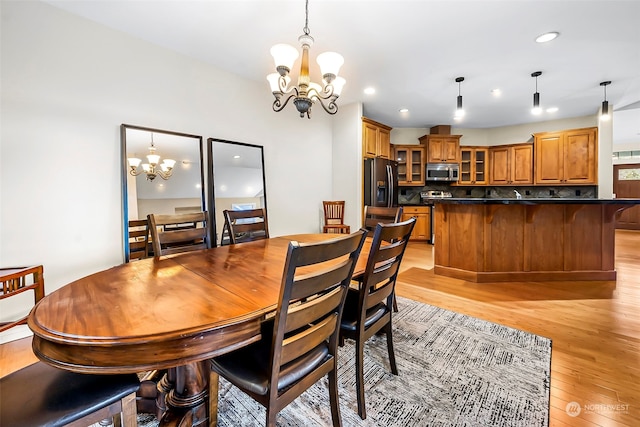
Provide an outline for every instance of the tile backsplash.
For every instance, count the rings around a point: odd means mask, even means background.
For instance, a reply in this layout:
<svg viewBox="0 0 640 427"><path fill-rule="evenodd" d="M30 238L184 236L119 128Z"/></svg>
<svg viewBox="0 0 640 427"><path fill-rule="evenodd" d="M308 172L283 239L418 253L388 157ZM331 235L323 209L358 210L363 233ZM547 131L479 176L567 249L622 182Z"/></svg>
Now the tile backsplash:
<svg viewBox="0 0 640 427"><path fill-rule="evenodd" d="M516 187L500 186L453 186L449 184L430 184L423 187L399 187L399 204L421 204L420 192L432 190L450 192L454 198L516 198L515 190L520 194L522 198L597 198L597 186L559 186L555 187L547 186L520 186Z"/></svg>

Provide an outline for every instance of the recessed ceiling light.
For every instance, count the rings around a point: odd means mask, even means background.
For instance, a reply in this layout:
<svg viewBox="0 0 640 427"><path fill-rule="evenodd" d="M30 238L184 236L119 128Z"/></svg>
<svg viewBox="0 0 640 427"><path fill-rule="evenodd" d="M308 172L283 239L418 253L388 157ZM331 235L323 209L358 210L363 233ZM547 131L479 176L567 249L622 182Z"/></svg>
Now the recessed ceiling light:
<svg viewBox="0 0 640 427"><path fill-rule="evenodd" d="M238 155L234 155L233 157L234 159L238 159L241 157Z"/></svg>
<svg viewBox="0 0 640 427"><path fill-rule="evenodd" d="M368 87L364 89L364 93L368 95L371 95L375 93L376 92L375 88L371 87Z"/></svg>
<svg viewBox="0 0 640 427"><path fill-rule="evenodd" d="M538 43L544 43L553 40L559 36L559 32L548 32L542 34L537 37L536 37L535 41Z"/></svg>
<svg viewBox="0 0 640 427"><path fill-rule="evenodd" d="M402 108L398 111L401 113L407 113L409 110L406 108Z"/></svg>
<svg viewBox="0 0 640 427"><path fill-rule="evenodd" d="M491 90L491 94L495 97L500 97L502 93L501 91L502 90L498 88Z"/></svg>
<svg viewBox="0 0 640 427"><path fill-rule="evenodd" d="M549 113L554 113L558 111L558 107L550 107L546 109L546 112Z"/></svg>

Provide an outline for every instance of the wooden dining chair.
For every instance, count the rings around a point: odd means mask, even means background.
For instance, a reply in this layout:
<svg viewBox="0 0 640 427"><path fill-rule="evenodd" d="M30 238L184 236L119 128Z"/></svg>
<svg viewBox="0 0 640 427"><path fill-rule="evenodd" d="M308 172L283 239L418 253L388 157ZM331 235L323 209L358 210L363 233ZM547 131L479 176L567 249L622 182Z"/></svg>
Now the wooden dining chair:
<svg viewBox="0 0 640 427"><path fill-rule="evenodd" d="M401 206L397 207L387 207L365 206L364 209L364 228L368 230L368 235L371 236L375 230L378 223L397 223L401 220L403 209Z"/></svg>
<svg viewBox="0 0 640 427"><path fill-rule="evenodd" d="M266 426L275 426L277 414L308 388L328 374L330 404L333 426L341 426L337 380L337 348L340 320L347 289L366 236L365 229L355 233L319 243L301 244L290 241L283 273L278 304L275 316L263 323L260 341L211 360L212 371L222 376L266 408ZM218 379L210 381L212 399L217 395Z"/></svg>
<svg viewBox="0 0 640 427"><path fill-rule="evenodd" d="M323 233L329 233L350 234L350 226L345 224L344 223L345 201L323 201L324 222L323 229Z"/></svg>
<svg viewBox="0 0 640 427"><path fill-rule="evenodd" d="M366 419L366 412L364 390L364 345L367 340L381 331L386 334L387 346L391 370L394 375L398 374L393 347L392 334L392 307L394 300L394 289L401 262L412 230L415 224L416 219L412 218L400 223L385 224L379 223L376 227L367 262L366 269L358 290L349 289L340 326L340 344L346 338L355 339L356 381L358 413L362 419Z"/></svg>
<svg viewBox="0 0 640 427"><path fill-rule="evenodd" d="M52 367L42 362L36 363L0 378L0 388L2 395L0 402L0 425L4 427L59 427L63 426L76 427L87 426L108 418L116 418L115 425L121 425L125 427L137 427L136 395L139 385L138 377L134 374L108 375L84 374L76 373Z"/></svg>
<svg viewBox="0 0 640 427"><path fill-rule="evenodd" d="M0 268L0 300L19 295L27 291L34 291L34 305L38 303L45 295L43 271L43 265L36 266L3 268ZM7 330L15 326L27 323L27 316L23 316L15 320L0 322L0 332Z"/></svg>
<svg viewBox="0 0 640 427"><path fill-rule="evenodd" d="M129 255L129 261L146 258L149 256L149 250L148 246L149 240L149 228L147 219L143 219L139 220L132 220L128 221Z"/></svg>
<svg viewBox="0 0 640 427"><path fill-rule="evenodd" d="M399 223L402 217L403 209L401 206L397 207L386 207L364 206L364 228L368 230L368 236L372 236L376 228L376 225L380 223L386 224L391 223ZM394 311L398 311L394 296Z"/></svg>
<svg viewBox="0 0 640 427"><path fill-rule="evenodd" d="M265 239L269 238L268 222L265 208L258 208L249 210L224 210L225 223L224 227L228 235L228 240L230 244L234 244L257 240Z"/></svg>
<svg viewBox="0 0 640 427"><path fill-rule="evenodd" d="M209 248L209 227L206 210L203 212L169 215L149 214L148 217L150 232L154 254L155 257Z"/></svg>

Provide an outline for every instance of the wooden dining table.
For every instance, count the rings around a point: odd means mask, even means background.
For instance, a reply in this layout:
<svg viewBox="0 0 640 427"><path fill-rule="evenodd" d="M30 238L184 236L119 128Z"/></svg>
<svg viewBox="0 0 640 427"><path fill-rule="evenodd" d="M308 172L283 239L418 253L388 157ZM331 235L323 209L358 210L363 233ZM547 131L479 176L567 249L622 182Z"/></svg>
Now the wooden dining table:
<svg viewBox="0 0 640 427"><path fill-rule="evenodd" d="M302 234L274 238L196 251L158 259L150 258L119 265L77 280L49 294L38 303L29 315L28 324L33 332L33 351L39 359L56 367L76 372L104 374L137 373L151 370L168 369L161 385L165 390L160 420L160 426L215 425L215 419L209 420L209 405L215 405L217 396L208 397L209 359L229 352L260 339L260 325L265 316L276 310L289 241L307 243L324 241L339 236L328 234ZM371 239L367 238L355 268L354 278L364 272Z"/></svg>

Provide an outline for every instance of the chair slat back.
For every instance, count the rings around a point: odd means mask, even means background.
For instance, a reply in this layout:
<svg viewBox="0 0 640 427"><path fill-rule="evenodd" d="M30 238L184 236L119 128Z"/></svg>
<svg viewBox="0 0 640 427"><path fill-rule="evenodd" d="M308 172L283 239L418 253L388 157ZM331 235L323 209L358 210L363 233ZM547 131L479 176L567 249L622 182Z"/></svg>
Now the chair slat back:
<svg viewBox="0 0 640 427"><path fill-rule="evenodd" d="M391 310L392 297L399 268L412 231L416 221L415 217L403 222L386 224L382 223L377 223L367 264L363 278L359 300L359 306L365 309L360 311L364 319L367 310L381 303L385 304Z"/></svg>
<svg viewBox="0 0 640 427"><path fill-rule="evenodd" d="M325 224L343 224L344 216L344 211L345 201L323 201L324 216Z"/></svg>
<svg viewBox="0 0 640 427"><path fill-rule="evenodd" d="M271 387L277 386L282 366L292 361L303 357L309 352L326 343L329 355L335 356L339 330L339 324L348 287L359 255L366 237L366 230L360 230L355 233L327 241L308 244L290 243L286 260L273 332L272 375Z"/></svg>
<svg viewBox="0 0 640 427"><path fill-rule="evenodd" d="M153 247L155 257L179 253L208 248L209 225L207 218L207 211L195 213L168 215L152 214L148 215L149 226Z"/></svg>
<svg viewBox="0 0 640 427"><path fill-rule="evenodd" d="M128 222L129 252L129 260L143 259L149 256L148 244L149 240L148 238L149 234L148 219L143 219L141 220L131 220Z"/></svg>
<svg viewBox="0 0 640 427"><path fill-rule="evenodd" d="M21 294L27 291L34 290L34 305L38 303L45 295L43 270L43 265L41 265L26 267L16 267L0 268L0 300ZM0 332L7 330L15 326L27 323L27 316L23 316L18 319L0 321Z"/></svg>
<svg viewBox="0 0 640 427"><path fill-rule="evenodd" d="M269 238L268 223L265 208L259 208L248 210L224 210L225 223L224 227L228 232L230 244L234 244L251 241L265 239Z"/></svg>
<svg viewBox="0 0 640 427"><path fill-rule="evenodd" d="M381 223L385 224L392 223L397 223L401 220L403 209L402 207L386 207L364 206L364 227L369 231L369 235L372 235L375 230L377 224Z"/></svg>
<svg viewBox="0 0 640 427"><path fill-rule="evenodd" d="M324 222L323 231L325 233L329 233L350 234L350 226L344 224L345 205L345 201L323 201Z"/></svg>

